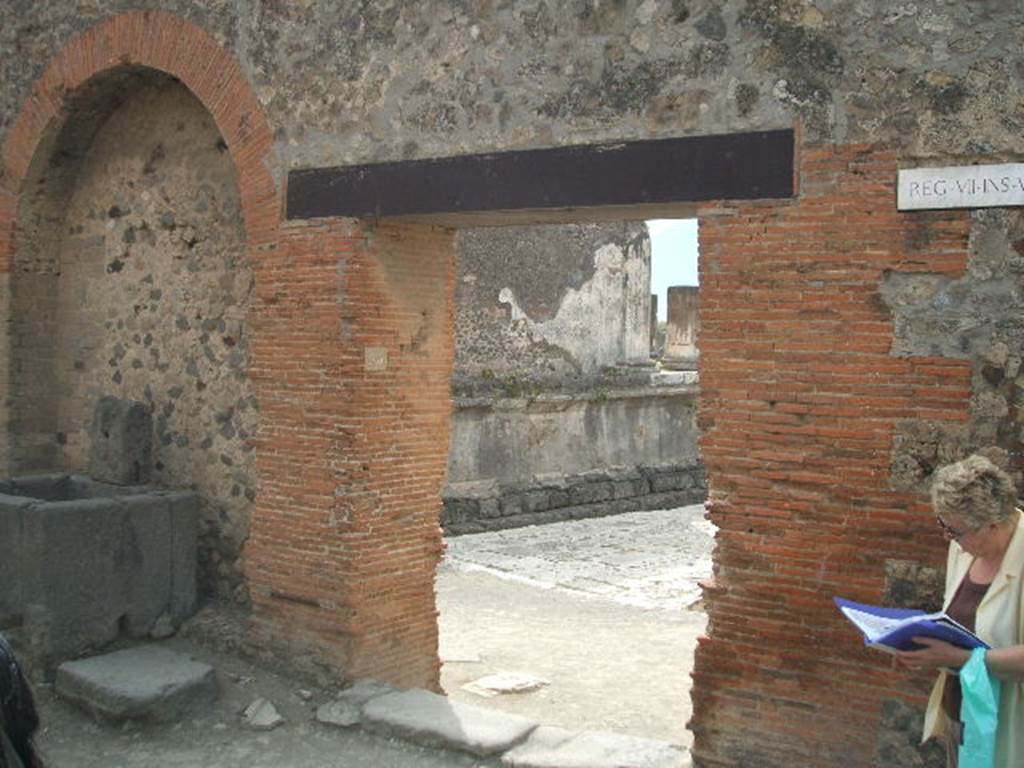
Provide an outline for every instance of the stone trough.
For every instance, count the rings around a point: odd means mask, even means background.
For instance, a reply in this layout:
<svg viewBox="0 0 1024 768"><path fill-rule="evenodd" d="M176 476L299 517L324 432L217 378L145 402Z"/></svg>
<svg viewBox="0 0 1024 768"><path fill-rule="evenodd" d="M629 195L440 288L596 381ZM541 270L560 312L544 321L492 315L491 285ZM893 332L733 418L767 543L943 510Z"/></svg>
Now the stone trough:
<svg viewBox="0 0 1024 768"><path fill-rule="evenodd" d="M195 611L198 519L198 497L194 492L165 490L145 485L116 486L73 474L46 474L0 480L0 621L5 629L23 632L33 661L49 671L62 661L99 648L122 635L138 638L153 634L168 634Z"/></svg>

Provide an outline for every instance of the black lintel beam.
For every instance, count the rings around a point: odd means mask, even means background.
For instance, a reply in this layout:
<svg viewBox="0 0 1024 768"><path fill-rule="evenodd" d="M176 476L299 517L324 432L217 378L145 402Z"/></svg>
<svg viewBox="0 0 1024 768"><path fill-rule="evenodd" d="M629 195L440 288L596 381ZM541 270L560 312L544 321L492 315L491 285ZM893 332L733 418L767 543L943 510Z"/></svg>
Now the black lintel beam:
<svg viewBox="0 0 1024 768"><path fill-rule="evenodd" d="M298 170L289 172L286 215L289 220L328 217L387 217L482 212L701 202L713 200L774 199L794 196L794 133L790 129L528 150L332 168Z"/></svg>

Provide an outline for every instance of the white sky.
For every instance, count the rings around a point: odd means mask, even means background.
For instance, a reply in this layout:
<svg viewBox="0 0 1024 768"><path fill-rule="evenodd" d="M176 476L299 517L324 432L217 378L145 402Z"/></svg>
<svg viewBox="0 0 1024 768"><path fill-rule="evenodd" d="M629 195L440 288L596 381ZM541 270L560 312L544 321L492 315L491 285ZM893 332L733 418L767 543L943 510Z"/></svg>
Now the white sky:
<svg viewBox="0 0 1024 768"><path fill-rule="evenodd" d="M697 260L698 248L696 219L661 219L646 221L652 244L651 292L658 295L658 320L665 320L667 316L667 288L671 286L684 285L693 286L698 285Z"/></svg>

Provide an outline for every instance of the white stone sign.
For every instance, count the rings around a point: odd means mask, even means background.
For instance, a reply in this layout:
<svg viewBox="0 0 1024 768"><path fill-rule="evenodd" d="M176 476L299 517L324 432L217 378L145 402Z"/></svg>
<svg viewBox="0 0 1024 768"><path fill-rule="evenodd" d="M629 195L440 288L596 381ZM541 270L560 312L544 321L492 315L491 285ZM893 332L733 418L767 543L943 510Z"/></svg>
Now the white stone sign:
<svg viewBox="0 0 1024 768"><path fill-rule="evenodd" d="M897 206L899 210L966 208L1020 206L1024 205L1024 164L1001 164L932 168L903 169L898 172L898 191Z"/></svg>

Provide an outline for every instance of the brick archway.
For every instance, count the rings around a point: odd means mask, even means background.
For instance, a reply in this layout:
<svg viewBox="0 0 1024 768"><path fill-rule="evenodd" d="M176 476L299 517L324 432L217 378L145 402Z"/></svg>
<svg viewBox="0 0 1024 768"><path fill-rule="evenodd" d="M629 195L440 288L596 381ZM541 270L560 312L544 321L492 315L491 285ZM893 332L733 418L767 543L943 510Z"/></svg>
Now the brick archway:
<svg viewBox="0 0 1024 768"><path fill-rule="evenodd" d="M261 286L275 283L277 245L280 235L281 187L274 174L271 127L246 77L237 62L205 30L168 12L127 12L99 23L68 41L36 81L0 147L0 299L6 312L11 312L10 295L14 284L19 235L19 204L36 178L36 162L47 159L54 150L54 140L68 122L77 119L77 99L108 75L128 70L170 76L179 81L211 116L234 164L244 226L245 254L253 272L255 291L247 321L252 332L249 373L259 400L274 400L277 364L271 349L275 322L262 301ZM249 544L256 539L272 542L275 535L262 524L269 516L258 496L253 508ZM11 354L7 350L0 354L1 388L11 392ZM9 433L9 408L0 409L0 432ZM258 477L267 472L260 464L263 451L257 450L256 460ZM247 562L246 576L249 581L260 566ZM2 462L7 470L10 457L5 446ZM88 95L84 95L87 109L93 108ZM5 323L2 342L9 332ZM263 376L252 373L259 366ZM272 558L273 546L265 548Z"/></svg>
<svg viewBox="0 0 1024 768"><path fill-rule="evenodd" d="M200 27L165 12L147 11L116 15L71 39L38 78L0 148L0 304L6 307L15 261L20 198L52 136L64 125L78 95L104 75L121 69L152 70L178 79L211 115L234 161L245 228L246 251L255 281L247 321L252 332L248 372L261 410L255 457L257 487L243 566L252 605L251 628L262 649L283 655L294 667L335 676L373 676L409 686L436 686L439 675L433 574L442 549L439 522L440 492L446 468L454 286L454 243L451 231L429 226L367 226L348 218L315 225L282 223L283 174L276 168L271 127L239 63ZM0 388L5 386L9 360L0 351ZM9 431L7 410L0 408L0 433ZM0 328L1 351L9 331Z"/></svg>
<svg viewBox="0 0 1024 768"><path fill-rule="evenodd" d="M185 20L161 11L127 12L95 25L68 42L35 83L0 150L0 273L9 273L14 252L14 240L18 198L32 161L43 137L62 121L62 111L71 95L95 76L119 67L138 66L157 70L179 79L209 111L215 121L237 167L249 249L254 255L276 241L280 207L280 190L272 174L270 160L272 132L261 107L237 62L204 30Z"/></svg>

